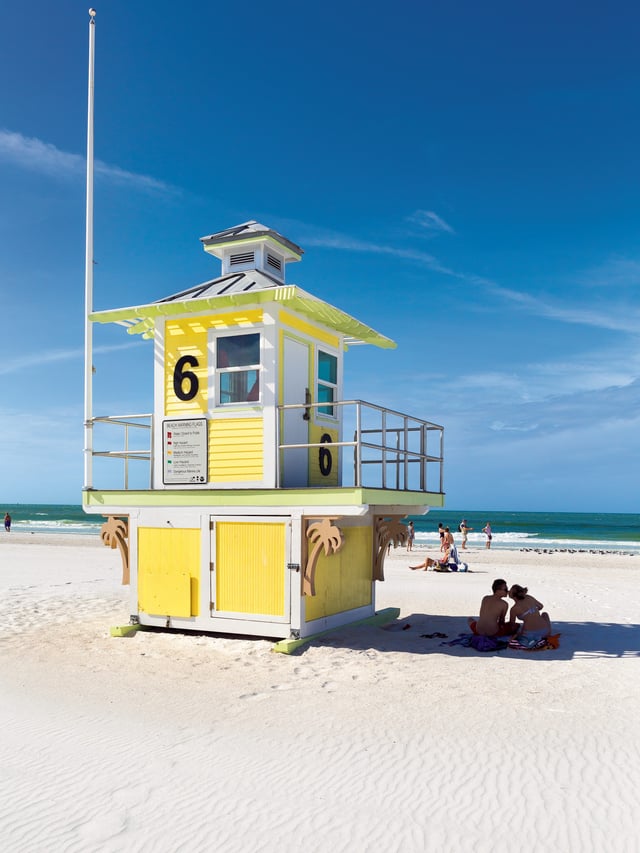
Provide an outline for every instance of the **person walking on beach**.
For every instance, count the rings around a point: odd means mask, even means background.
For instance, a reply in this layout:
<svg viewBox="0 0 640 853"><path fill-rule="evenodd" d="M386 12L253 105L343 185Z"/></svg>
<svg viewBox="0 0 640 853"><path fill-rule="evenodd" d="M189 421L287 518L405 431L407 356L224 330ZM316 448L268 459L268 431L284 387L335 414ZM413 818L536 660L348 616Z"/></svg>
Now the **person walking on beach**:
<svg viewBox="0 0 640 853"><path fill-rule="evenodd" d="M449 548L454 545L454 538L448 526L446 526L445 529L444 539L445 543L445 548Z"/></svg>
<svg viewBox="0 0 640 853"><path fill-rule="evenodd" d="M445 546L445 531L442 523L438 523L438 532L440 539L440 550L444 552Z"/></svg>
<svg viewBox="0 0 640 853"><path fill-rule="evenodd" d="M413 545L415 538L415 529L413 521L409 521L407 528L407 551L409 552L413 550Z"/></svg>
<svg viewBox="0 0 640 853"><path fill-rule="evenodd" d="M491 549L492 533L491 525L488 521L482 531L486 535L487 539L486 544L486 549Z"/></svg>
<svg viewBox="0 0 640 853"><path fill-rule="evenodd" d="M522 621L522 626L518 635L519 642L526 644L533 644L545 638L551 634L551 624L549 615L542 611L543 605L532 596L528 594L528 589L514 584L509 591L509 596L514 602L511 609L510 618L513 623L517 619Z"/></svg>
<svg viewBox="0 0 640 853"><path fill-rule="evenodd" d="M469 619L468 624L474 634L490 637L513 635L517 629L515 621L506 621L508 605L505 599L509 593L507 584L504 579L495 579L492 585L492 594L484 596L481 602L478 619Z"/></svg>
<svg viewBox="0 0 640 853"><path fill-rule="evenodd" d="M12 520L10 515L9 512L6 512L4 520L5 531L10 532Z"/></svg>
<svg viewBox="0 0 640 853"><path fill-rule="evenodd" d="M466 545L467 541L468 533L474 529L469 527L468 527L466 523L466 519L463 519L460 524L459 529L461 533L462 537L462 541L461 546L462 549L466 549Z"/></svg>

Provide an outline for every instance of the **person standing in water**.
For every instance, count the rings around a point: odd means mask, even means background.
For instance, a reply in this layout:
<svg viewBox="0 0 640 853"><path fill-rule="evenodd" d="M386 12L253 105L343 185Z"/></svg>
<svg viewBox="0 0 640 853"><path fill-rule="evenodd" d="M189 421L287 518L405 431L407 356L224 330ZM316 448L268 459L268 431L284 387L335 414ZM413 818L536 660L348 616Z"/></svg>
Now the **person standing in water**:
<svg viewBox="0 0 640 853"><path fill-rule="evenodd" d="M468 533L474 529L469 527L468 527L465 519L463 519L460 524L459 529L461 533L462 537L462 541L461 546L462 549L466 549Z"/></svg>
<svg viewBox="0 0 640 853"><path fill-rule="evenodd" d="M12 520L10 515L8 511L5 515L4 522L5 530L6 532L10 532Z"/></svg>
<svg viewBox="0 0 640 853"><path fill-rule="evenodd" d="M486 549L491 549L492 533L491 525L488 521L482 531L486 535L487 539L486 544Z"/></svg>

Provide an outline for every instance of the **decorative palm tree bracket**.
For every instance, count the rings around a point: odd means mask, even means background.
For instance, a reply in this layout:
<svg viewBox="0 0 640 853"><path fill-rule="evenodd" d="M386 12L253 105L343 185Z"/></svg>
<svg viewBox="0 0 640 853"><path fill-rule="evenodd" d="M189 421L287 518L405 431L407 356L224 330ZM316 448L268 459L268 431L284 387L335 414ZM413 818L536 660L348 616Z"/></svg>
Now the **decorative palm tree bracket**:
<svg viewBox="0 0 640 853"><path fill-rule="evenodd" d="M314 546L306 559L302 585L302 595L315 596L315 571L321 549L324 549L325 556L329 556L338 552L344 543L342 531L331 523L338 517L324 517L321 521L310 524L306 532L307 541Z"/></svg>
<svg viewBox="0 0 640 853"><path fill-rule="evenodd" d="M125 519L113 516L104 516L108 519L103 525L101 529L101 538L105 546L113 548L119 547L122 563L122 584L127 586L130 582L129 547L128 542L128 518Z"/></svg>
<svg viewBox="0 0 640 853"><path fill-rule="evenodd" d="M396 515L390 516L376 517L374 524L375 528L375 550L373 572L373 580L384 581L384 562L389 544L393 542L394 546L402 545L406 543L407 539L407 527L399 521L405 516Z"/></svg>

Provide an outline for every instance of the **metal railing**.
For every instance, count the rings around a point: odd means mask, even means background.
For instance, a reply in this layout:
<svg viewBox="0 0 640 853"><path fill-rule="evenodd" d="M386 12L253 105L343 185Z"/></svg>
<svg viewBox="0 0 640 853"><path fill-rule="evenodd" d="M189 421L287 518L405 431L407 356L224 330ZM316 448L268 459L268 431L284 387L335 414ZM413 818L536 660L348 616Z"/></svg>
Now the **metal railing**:
<svg viewBox="0 0 640 853"><path fill-rule="evenodd" d="M278 405L278 465L278 487L287 487L285 461L287 452L316 449L318 453L327 453L328 448L337 448L339 457L340 485L394 490L443 493L443 452L444 430L442 426L360 400ZM287 441L286 413L299 410L304 420L309 420L311 409L319 410L322 425L346 435L353 434L353 441L301 443ZM353 448L353 465L345 452L349 448ZM324 416L328 409L334 413L328 417Z"/></svg>
<svg viewBox="0 0 640 853"><path fill-rule="evenodd" d="M276 418L277 438L276 488L286 488L294 484L287 482L287 454L299 453L304 479L294 485L307 485L312 452L326 456L335 452L335 467L331 478L314 478L313 487L350 487L377 488L386 490L443 493L443 450L444 430L442 426L360 400L278 405ZM123 429L123 446L117 449L92 450L91 456L123 460L124 490L129 489L129 464L132 460L146 462L149 467L147 488L153 488L153 414L134 414L91 418L96 446L96 425L115 426ZM285 423L286 416L298 413L305 422L310 421L312 410L318 410L313 420L317 427L338 435L353 435L353 440L327 441L314 442L287 441L290 424ZM130 430L147 431L149 439L146 447L132 446Z"/></svg>
<svg viewBox="0 0 640 853"><path fill-rule="evenodd" d="M123 448L115 450L92 450L92 457L100 457L122 459L124 469L123 473L125 490L129 489L129 464L130 460L144 461L149 464L148 487L152 488L152 467L151 463L153 455L153 414L144 414L94 417L90 420L94 430L94 445L95 443L95 424L107 424L122 427L124 431L123 442ZM148 449L131 447L130 434L131 429L138 430L146 430L149 434Z"/></svg>

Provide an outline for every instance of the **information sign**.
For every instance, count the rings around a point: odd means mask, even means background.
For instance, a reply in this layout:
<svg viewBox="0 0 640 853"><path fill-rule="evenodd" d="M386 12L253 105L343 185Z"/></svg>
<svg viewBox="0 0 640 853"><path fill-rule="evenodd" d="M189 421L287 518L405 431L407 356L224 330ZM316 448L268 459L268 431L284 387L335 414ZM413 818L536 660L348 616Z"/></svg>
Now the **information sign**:
<svg viewBox="0 0 640 853"><path fill-rule="evenodd" d="M208 482L207 418L172 420L163 422L163 484L199 484Z"/></svg>

